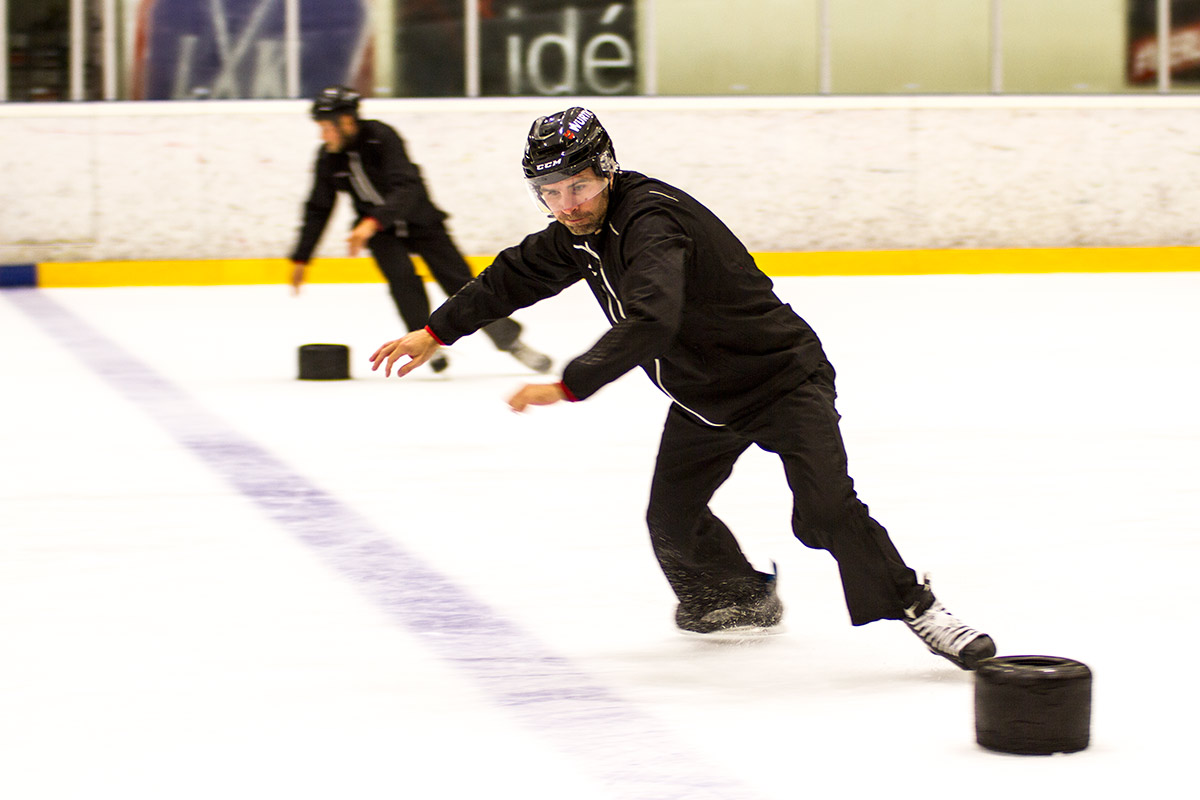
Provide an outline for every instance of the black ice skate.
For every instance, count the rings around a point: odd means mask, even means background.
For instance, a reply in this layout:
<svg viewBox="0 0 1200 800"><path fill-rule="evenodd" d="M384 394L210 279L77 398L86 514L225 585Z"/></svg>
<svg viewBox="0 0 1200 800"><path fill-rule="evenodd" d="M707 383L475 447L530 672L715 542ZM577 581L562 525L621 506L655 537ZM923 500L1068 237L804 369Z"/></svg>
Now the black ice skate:
<svg viewBox="0 0 1200 800"><path fill-rule="evenodd" d="M980 661L996 655L996 647L991 637L972 628L951 614L932 593L929 576L926 574L921 593L915 602L904 610L906 624L926 645L930 651L947 659L964 670L974 670Z"/></svg>
<svg viewBox="0 0 1200 800"><path fill-rule="evenodd" d="M510 354L525 366L539 373L545 373L550 371L553 362L548 356L533 349L518 339L507 350Z"/></svg>
<svg viewBox="0 0 1200 800"><path fill-rule="evenodd" d="M760 596L751 600L731 603L707 610L680 603L676 610L675 620L677 627L684 631L703 634L773 627L779 623L783 614L783 606L777 594L777 577L773 575L764 575L763 590Z"/></svg>

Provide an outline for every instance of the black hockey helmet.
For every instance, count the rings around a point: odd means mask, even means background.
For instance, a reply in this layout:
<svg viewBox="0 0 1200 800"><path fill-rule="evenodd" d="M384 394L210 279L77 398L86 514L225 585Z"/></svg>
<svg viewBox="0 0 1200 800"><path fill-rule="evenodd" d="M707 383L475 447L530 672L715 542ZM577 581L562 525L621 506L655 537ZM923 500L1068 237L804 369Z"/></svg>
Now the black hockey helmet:
<svg viewBox="0 0 1200 800"><path fill-rule="evenodd" d="M564 111L535 120L528 135L522 163L526 183L536 204L543 210L553 214L553 207L584 202L609 185L609 180L619 169L611 139L593 112L580 107L573 107ZM584 171L590 166L602 180L586 181L590 185L574 187L569 202L559 193L549 200L541 187L561 182Z"/></svg>
<svg viewBox="0 0 1200 800"><path fill-rule="evenodd" d="M311 113L314 120L329 120L344 114L348 114L357 117L358 111L358 104L361 97L360 93L346 86L332 86L324 89L315 97L312 108Z"/></svg>
<svg viewBox="0 0 1200 800"><path fill-rule="evenodd" d="M581 107L573 107L564 111L536 119L529 133L522 162L525 179L535 185L557 182L591 167L602 177L608 177L619 169L611 139L594 113Z"/></svg>

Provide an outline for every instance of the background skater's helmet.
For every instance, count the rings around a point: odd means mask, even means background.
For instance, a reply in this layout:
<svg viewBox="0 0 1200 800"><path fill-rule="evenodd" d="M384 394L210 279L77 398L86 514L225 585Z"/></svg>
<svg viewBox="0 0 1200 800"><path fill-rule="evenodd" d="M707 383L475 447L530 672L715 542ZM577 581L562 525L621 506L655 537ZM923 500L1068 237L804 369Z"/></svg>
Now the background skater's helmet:
<svg viewBox="0 0 1200 800"><path fill-rule="evenodd" d="M522 163L524 176L534 198L541 208L549 210L541 197L540 187L567 179L590 167L601 177L610 177L619 170L613 146L608 134L594 113L581 107L573 107L564 111L535 120L528 135Z"/></svg>
<svg viewBox="0 0 1200 800"><path fill-rule="evenodd" d="M345 114L357 117L358 111L358 105L361 95L356 91L344 86L332 86L324 89L318 94L314 100L311 113L314 120L329 120Z"/></svg>

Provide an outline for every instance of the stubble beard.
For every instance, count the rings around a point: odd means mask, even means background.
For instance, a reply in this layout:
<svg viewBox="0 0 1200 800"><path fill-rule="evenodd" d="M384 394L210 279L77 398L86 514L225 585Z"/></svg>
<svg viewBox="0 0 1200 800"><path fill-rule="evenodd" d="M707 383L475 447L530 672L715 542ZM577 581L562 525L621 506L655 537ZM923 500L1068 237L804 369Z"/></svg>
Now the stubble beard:
<svg viewBox="0 0 1200 800"><path fill-rule="evenodd" d="M573 235L580 236L590 235L598 232L601 226L597 220L589 218L587 220L574 223L563 221L563 223Z"/></svg>

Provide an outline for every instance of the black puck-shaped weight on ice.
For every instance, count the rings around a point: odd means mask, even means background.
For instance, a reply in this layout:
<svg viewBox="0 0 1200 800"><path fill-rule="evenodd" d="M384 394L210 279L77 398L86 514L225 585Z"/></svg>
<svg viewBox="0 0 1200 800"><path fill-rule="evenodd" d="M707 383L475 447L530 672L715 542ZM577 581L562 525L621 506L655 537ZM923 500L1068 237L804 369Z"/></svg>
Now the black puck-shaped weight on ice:
<svg viewBox="0 0 1200 800"><path fill-rule="evenodd" d="M1084 663L1067 658L1033 655L1021 655L991 658L981 661L975 672L975 717L977 743L993 751L1026 755L1043 755L1081 751L1089 745L1090 735L1092 673Z"/></svg>
<svg viewBox="0 0 1200 800"><path fill-rule="evenodd" d="M303 380L336 380L349 378L349 349L346 345L336 344L307 344L299 347L299 378Z"/></svg>

